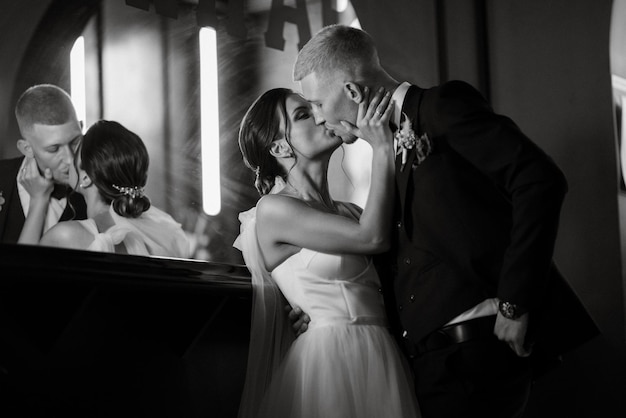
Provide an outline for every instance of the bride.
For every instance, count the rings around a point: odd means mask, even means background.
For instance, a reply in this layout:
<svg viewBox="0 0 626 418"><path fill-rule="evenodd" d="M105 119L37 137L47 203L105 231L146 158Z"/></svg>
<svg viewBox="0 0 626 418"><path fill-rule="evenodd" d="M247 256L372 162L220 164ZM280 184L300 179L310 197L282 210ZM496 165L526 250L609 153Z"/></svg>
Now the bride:
<svg viewBox="0 0 626 418"><path fill-rule="evenodd" d="M255 186L262 196L255 208L240 214L241 232L234 245L241 250L252 276L254 296L251 335L247 375L239 413L239 417L335 417L340 418L417 417L419 413L410 377L401 354L387 327L379 280L370 255L385 250L388 245L393 197L394 155L389 122L392 106L389 93L380 90L371 97L366 87L356 100L359 104L357 127L351 127L354 134L366 140L373 147L372 178L367 202L363 210L351 203L334 201L329 192L327 173L331 155L342 143L341 139L315 120L310 103L291 90L279 88L265 92L252 104L241 123L239 145L246 165L256 173ZM282 296L293 306L298 306L310 316L308 331L295 339L283 308Z"/></svg>

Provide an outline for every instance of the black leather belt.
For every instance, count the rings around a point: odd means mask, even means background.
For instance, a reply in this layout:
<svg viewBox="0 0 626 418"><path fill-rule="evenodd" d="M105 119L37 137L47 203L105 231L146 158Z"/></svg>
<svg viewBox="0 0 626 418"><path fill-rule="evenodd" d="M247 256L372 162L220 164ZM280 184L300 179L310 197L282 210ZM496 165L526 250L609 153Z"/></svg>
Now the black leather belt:
<svg viewBox="0 0 626 418"><path fill-rule="evenodd" d="M447 347L453 344L457 344L474 340L494 337L493 331L496 317L495 315L478 318L446 326L433 332L425 337L413 347L414 353L418 355L422 354L426 352L441 349Z"/></svg>

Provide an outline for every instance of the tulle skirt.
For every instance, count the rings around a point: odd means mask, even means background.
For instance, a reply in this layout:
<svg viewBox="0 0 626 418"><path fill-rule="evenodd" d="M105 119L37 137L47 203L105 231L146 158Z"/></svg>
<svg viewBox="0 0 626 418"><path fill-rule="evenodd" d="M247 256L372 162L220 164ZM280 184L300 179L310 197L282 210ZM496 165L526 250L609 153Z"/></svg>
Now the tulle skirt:
<svg viewBox="0 0 626 418"><path fill-rule="evenodd" d="M296 339L274 377L263 399L258 417L267 418L382 418L414 418L420 416L414 393L411 375L394 339L385 327L373 325L327 325L311 328Z"/></svg>

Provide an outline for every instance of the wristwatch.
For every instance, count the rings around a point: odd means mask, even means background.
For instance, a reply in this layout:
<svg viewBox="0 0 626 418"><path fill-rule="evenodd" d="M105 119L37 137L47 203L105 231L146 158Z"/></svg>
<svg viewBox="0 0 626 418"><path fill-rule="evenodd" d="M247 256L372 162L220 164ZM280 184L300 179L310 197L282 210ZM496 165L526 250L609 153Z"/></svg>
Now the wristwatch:
<svg viewBox="0 0 626 418"><path fill-rule="evenodd" d="M505 301L500 301L498 305L498 310L505 318L514 320L519 318L522 313L519 308L515 304Z"/></svg>

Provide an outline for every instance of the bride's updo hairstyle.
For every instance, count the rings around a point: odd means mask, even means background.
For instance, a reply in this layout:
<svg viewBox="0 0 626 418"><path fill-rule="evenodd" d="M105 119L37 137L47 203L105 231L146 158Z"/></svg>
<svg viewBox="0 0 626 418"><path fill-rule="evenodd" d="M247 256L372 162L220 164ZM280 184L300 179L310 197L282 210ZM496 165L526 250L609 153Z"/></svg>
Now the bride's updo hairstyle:
<svg viewBox="0 0 626 418"><path fill-rule="evenodd" d="M255 186L261 195L268 194L274 185L276 175L285 178L287 173L270 153L270 147L274 141L283 137L281 133L281 116L285 123L285 131L284 136L289 143L289 120L286 108L286 101L289 96L294 93L291 89L277 88L267 91L255 100L246 113L241 122L238 141L244 162L256 175Z"/></svg>
<svg viewBox="0 0 626 418"><path fill-rule="evenodd" d="M88 175L98 190L100 195L107 204L112 204L114 210L118 215L129 218L136 218L150 208L150 199L144 195L144 190L147 180L149 161L149 156L146 148L140 137L117 122L102 120L93 124L86 132L80 146L81 167Z"/></svg>

